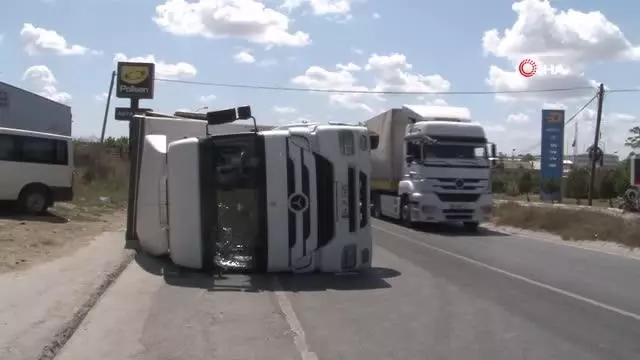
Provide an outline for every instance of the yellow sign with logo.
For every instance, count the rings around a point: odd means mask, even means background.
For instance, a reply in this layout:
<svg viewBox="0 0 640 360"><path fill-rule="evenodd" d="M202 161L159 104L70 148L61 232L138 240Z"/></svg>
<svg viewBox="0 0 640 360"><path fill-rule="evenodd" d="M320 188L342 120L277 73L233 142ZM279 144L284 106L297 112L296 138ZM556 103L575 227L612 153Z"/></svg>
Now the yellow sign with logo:
<svg viewBox="0 0 640 360"><path fill-rule="evenodd" d="M151 63L119 62L118 65L118 75L116 89L116 97L120 98L139 99L152 99L154 95L154 79L155 65Z"/></svg>
<svg viewBox="0 0 640 360"><path fill-rule="evenodd" d="M546 123L563 123L564 121L564 111L562 110L546 110L545 119Z"/></svg>

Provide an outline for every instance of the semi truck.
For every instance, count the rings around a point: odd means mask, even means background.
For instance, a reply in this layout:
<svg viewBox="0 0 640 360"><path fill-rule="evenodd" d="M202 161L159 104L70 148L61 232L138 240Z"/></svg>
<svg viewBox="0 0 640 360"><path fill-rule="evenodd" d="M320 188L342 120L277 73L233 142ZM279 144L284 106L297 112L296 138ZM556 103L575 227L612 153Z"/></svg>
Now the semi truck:
<svg viewBox="0 0 640 360"><path fill-rule="evenodd" d="M469 231L476 231L480 223L488 218L492 210L492 199L490 173L492 164L495 160L496 146L488 142L484 128L480 124L472 122L469 109L460 107L405 105L399 108L390 109L367 120L364 125L379 136L379 146L372 150L371 212L374 217L386 217L399 220L406 225L411 226L420 223L442 223L461 222Z"/></svg>
<svg viewBox="0 0 640 360"><path fill-rule="evenodd" d="M318 125L269 130L254 129L235 133L216 134L215 125L253 118L249 106L200 114L191 120L185 112L173 117L139 115L134 118L142 124L143 143L141 147L139 177L134 189L136 202L136 230L141 248L152 255L160 256L167 254L175 264L192 269L261 272L338 272L362 270L372 266L372 240L369 205L369 183L371 170L370 149L377 147L377 138L362 127L352 126Z"/></svg>

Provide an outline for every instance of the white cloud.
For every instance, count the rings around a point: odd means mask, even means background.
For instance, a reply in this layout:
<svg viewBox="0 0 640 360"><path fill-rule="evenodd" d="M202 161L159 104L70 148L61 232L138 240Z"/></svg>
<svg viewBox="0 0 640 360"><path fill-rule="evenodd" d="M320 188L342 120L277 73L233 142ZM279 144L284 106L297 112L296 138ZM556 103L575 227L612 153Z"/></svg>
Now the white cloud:
<svg viewBox="0 0 640 360"><path fill-rule="evenodd" d="M330 71L318 66L311 66L305 71L304 75L294 77L291 81L292 83L303 86L307 88L320 89L333 89L351 91L365 91L370 90L366 87L361 85L356 85L357 81L353 74L346 70ZM333 93L329 95L330 103L338 104L344 107L354 109L361 109L369 112L373 112L371 107L361 102L363 95L356 93Z"/></svg>
<svg viewBox="0 0 640 360"><path fill-rule="evenodd" d="M210 95L206 95L200 96L200 98L199 99L201 103L210 103L216 99L217 98L216 95L212 94L208 94Z"/></svg>
<svg viewBox="0 0 640 360"><path fill-rule="evenodd" d="M542 108L545 109L554 110L556 109L565 110L568 108L567 105L560 103L550 103L544 102Z"/></svg>
<svg viewBox="0 0 640 360"><path fill-rule="evenodd" d="M70 94L65 92L59 91L56 86L57 82L56 78L48 67L44 65L36 65L28 68L24 73L22 79L26 83L27 87L42 96L57 102L68 104L72 98Z"/></svg>
<svg viewBox="0 0 640 360"><path fill-rule="evenodd" d="M388 55L381 55L375 54L371 55L364 67L352 63L336 65L337 71L328 70L318 66L310 66L304 74L291 79L292 83L312 89L326 89L345 90L345 93L329 93L330 102L347 108L364 110L370 112L374 112L372 106L366 102L370 100L385 101L384 97L378 94L349 93L352 91L359 91L388 92L392 91L405 92L436 92L449 91L451 83L439 75L424 75L411 72L413 66L407 62L406 57L401 54L396 53ZM363 75L369 75L373 77L373 85L368 87L360 84L354 73L364 69Z"/></svg>
<svg viewBox="0 0 640 360"><path fill-rule="evenodd" d="M353 48L350 50L356 54L360 55L364 54L364 50L357 48Z"/></svg>
<svg viewBox="0 0 640 360"><path fill-rule="evenodd" d="M169 78L173 79L194 77L197 74L197 70L194 65L184 62L180 62L172 64L171 63L167 63L161 60L156 60L155 56L151 54L149 55L129 58L125 54L117 53L114 57L114 62L126 61L135 62L144 62L155 63L155 73L157 77Z"/></svg>
<svg viewBox="0 0 640 360"><path fill-rule="evenodd" d="M336 67L341 70L344 70L350 72L356 72L361 70L362 68L359 66L350 62L349 63L345 65L343 64L337 64Z"/></svg>
<svg viewBox="0 0 640 360"><path fill-rule="evenodd" d="M637 120L637 117L633 115L629 114L619 113L610 113L607 120L609 120L615 122L632 122Z"/></svg>
<svg viewBox="0 0 640 360"><path fill-rule="evenodd" d="M256 61L255 57L251 55L248 51L243 51L236 53L234 56L234 60L239 63L250 64L256 62Z"/></svg>
<svg viewBox="0 0 640 360"><path fill-rule="evenodd" d="M300 31L290 32L289 28L290 20L287 15L267 7L261 2L254 0L200 0L193 2L188 2L184 0L168 0L156 7L156 16L153 20L165 31L176 35L187 36L202 36L208 38L224 38L233 37L245 39L250 42L271 45L296 46L303 46L310 44L310 38L308 34Z"/></svg>
<svg viewBox="0 0 640 360"><path fill-rule="evenodd" d="M273 109L274 112L281 114L289 114L296 113L297 111L295 108L283 106L274 106Z"/></svg>
<svg viewBox="0 0 640 360"><path fill-rule="evenodd" d="M517 19L510 29L506 29L502 36L497 28L486 31L483 37L483 46L486 53L515 60L519 60L525 57L534 56L552 60L584 62L607 59L625 59L640 60L640 47L632 44L626 37L618 26L611 22L599 11L594 11L586 13L571 9L564 11L553 8L548 0L522 0L512 5L512 9L517 15Z"/></svg>
<svg viewBox="0 0 640 360"><path fill-rule="evenodd" d="M365 68L369 71L373 72L376 78L376 82L375 91L392 91L415 92L444 92L450 89L451 83L439 75L429 75L415 74L408 72L414 67L408 63L405 55L397 53L386 56L374 54L370 57Z"/></svg>
<svg viewBox="0 0 640 360"><path fill-rule="evenodd" d="M101 102L106 101L107 97L108 97L108 93L106 92L104 92L100 94L95 96L95 100Z"/></svg>
<svg viewBox="0 0 640 360"><path fill-rule="evenodd" d="M372 14L372 18L375 19L380 19L381 17L382 16L378 13L376 12Z"/></svg>
<svg viewBox="0 0 640 360"><path fill-rule="evenodd" d="M524 124L529 123L530 119L529 115L522 113L515 113L517 114L512 114L508 115L507 119L507 123L518 124Z"/></svg>
<svg viewBox="0 0 640 360"><path fill-rule="evenodd" d="M487 84L497 91L521 91L557 88L572 88L596 86L596 82L587 78L584 73L589 64L604 60L640 60L640 47L632 44L625 36L619 27L610 21L600 11L584 12L571 9L562 11L552 7L548 0L522 0L512 4L512 9L518 15L512 27L501 32L495 28L485 32L482 41L485 54L508 60L512 64L512 69L505 69L495 66L490 66ZM589 90L584 91L522 94L505 94L497 96L498 100L509 100L562 101L582 99L594 93ZM529 78L523 77L518 71L518 65L525 58L533 59L541 67L553 67L555 71L545 73L541 71Z"/></svg>
<svg viewBox="0 0 640 360"><path fill-rule="evenodd" d="M21 38L25 45L25 49L29 55L36 55L45 51L49 51L61 55L81 55L90 54L99 55L103 53L98 50L92 50L84 46L76 44L69 44L66 39L55 31L37 27L29 23L24 23L20 33Z"/></svg>
<svg viewBox="0 0 640 360"><path fill-rule="evenodd" d="M281 7L286 9L289 11L300 7L306 3L311 9L314 15L341 15L348 14L351 10L351 4L352 0L285 0Z"/></svg>

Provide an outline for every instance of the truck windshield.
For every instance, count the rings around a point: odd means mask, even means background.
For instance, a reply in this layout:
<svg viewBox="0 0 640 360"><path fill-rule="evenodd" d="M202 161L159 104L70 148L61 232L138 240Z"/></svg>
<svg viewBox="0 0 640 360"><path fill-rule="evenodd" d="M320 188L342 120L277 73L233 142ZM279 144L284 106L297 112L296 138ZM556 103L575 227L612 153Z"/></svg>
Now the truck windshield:
<svg viewBox="0 0 640 360"><path fill-rule="evenodd" d="M424 143L422 154L424 160L433 159L456 159L479 160L488 158L487 149L485 144L463 144L441 143L431 144L433 143Z"/></svg>
<svg viewBox="0 0 640 360"><path fill-rule="evenodd" d="M263 227L265 214L262 200L265 196L264 169L264 153L260 144L261 139L254 134L238 134L234 135L215 136L214 141L212 159L215 164L214 180L215 188L217 230L215 236L216 245L215 263L221 268L234 269L257 270L266 242L265 233Z"/></svg>

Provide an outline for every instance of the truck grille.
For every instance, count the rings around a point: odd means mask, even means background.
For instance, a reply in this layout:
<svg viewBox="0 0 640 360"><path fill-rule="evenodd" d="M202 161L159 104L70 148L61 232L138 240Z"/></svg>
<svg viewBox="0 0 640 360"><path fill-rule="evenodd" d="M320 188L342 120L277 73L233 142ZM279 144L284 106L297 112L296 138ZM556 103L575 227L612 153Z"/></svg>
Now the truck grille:
<svg viewBox="0 0 640 360"><path fill-rule="evenodd" d="M445 202L476 202L481 194L465 193L437 193L439 200Z"/></svg>
<svg viewBox="0 0 640 360"><path fill-rule="evenodd" d="M356 170L352 167L348 167L348 208L349 232L355 232L357 224L357 201L356 178Z"/></svg>
<svg viewBox="0 0 640 360"><path fill-rule="evenodd" d="M314 153L316 168L316 181L317 187L316 198L318 202L318 223L317 227L318 245L318 249L326 246L335 236L335 214L334 179L334 169L332 163L322 156Z"/></svg>

